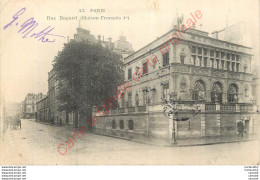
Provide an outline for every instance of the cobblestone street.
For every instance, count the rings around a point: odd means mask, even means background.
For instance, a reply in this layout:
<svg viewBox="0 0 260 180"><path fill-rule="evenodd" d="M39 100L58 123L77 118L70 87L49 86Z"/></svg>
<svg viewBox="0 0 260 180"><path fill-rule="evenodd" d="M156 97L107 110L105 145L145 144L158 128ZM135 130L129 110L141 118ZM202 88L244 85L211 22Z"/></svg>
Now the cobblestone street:
<svg viewBox="0 0 260 180"><path fill-rule="evenodd" d="M179 147L175 147L153 146L125 140L88 133L77 139L73 147L68 149L67 155L60 155L57 150L58 144L64 143L65 148L66 142L69 138L72 140L73 130L67 127L58 127L37 123L31 120L23 119L22 122L22 130L7 130L1 143L1 164L25 164L30 165L35 164L42 165L40 164L60 165L79 164L77 165L94 164L102 165L111 164L141 164L152 165L157 164L202 165L206 164L210 165L227 164L225 165L239 164L243 165L248 164L259 164L259 141L238 142L234 143L220 144L201 146ZM60 151L65 152L64 148Z"/></svg>

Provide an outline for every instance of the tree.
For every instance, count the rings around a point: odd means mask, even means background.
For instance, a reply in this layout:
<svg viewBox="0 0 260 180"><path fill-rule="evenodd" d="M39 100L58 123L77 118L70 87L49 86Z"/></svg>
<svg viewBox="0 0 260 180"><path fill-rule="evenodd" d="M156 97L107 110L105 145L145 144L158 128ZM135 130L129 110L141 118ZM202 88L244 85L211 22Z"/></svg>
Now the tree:
<svg viewBox="0 0 260 180"><path fill-rule="evenodd" d="M60 111L64 110L67 112L75 112L79 111L82 117L82 115L87 119L91 114L93 106L99 106L104 103L104 100L109 98L117 89L119 84L123 82L123 69L122 71L123 64L119 55L106 48L102 47L101 44L92 44L86 41L80 42L70 42L64 46L63 50L56 56L53 62L54 71L58 82L58 90L59 92L57 97L60 104L59 109Z"/></svg>

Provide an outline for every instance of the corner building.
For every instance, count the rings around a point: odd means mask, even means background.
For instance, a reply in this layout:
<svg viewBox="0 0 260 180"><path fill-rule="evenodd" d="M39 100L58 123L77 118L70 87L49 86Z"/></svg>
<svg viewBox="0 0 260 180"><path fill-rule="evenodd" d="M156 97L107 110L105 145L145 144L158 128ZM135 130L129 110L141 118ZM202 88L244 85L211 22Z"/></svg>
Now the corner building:
<svg viewBox="0 0 260 180"><path fill-rule="evenodd" d="M155 40L139 50L125 58L124 62L125 68L125 81L131 84L131 90L126 93L120 102L120 107L112 109L110 117L99 117L94 127L97 133L134 138L143 137L154 137L171 138L174 126L177 138L236 135L237 129L237 122L242 118L248 135L257 133L259 125L259 118L257 118L256 108L252 102L252 82L251 63L252 59L251 48L210 37L208 33L194 28L182 31L178 31L176 25L175 28ZM163 114L163 108L170 99L178 103L180 117L189 117L189 121L178 122L174 122ZM200 106L201 111L198 115L194 116L189 112L181 110L195 105ZM145 69L144 76L138 81L137 75L133 80L133 74L138 73L140 68ZM181 40L180 43L171 43L170 38L172 38L174 33L178 34ZM158 63L153 63L151 59L152 55L156 55L158 59ZM168 47L166 52L164 47Z"/></svg>

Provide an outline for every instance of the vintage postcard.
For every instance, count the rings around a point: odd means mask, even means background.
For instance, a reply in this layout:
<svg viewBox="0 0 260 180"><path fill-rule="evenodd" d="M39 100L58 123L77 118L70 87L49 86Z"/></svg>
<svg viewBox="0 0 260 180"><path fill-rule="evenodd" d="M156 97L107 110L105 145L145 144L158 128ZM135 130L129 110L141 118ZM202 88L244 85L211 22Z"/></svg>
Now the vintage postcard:
<svg viewBox="0 0 260 180"><path fill-rule="evenodd" d="M1 134L0 153L0 165L259 165L260 101L259 40L259 1L255 0L138 0L113 1L103 0L47 0L43 1L25 0L1 0L0 5L1 117L0 130Z"/></svg>

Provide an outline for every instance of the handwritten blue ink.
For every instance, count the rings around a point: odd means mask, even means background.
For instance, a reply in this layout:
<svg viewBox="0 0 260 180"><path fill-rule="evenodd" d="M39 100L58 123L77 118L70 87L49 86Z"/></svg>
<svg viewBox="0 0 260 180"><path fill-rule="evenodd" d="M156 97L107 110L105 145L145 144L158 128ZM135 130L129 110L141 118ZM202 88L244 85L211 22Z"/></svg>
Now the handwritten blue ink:
<svg viewBox="0 0 260 180"><path fill-rule="evenodd" d="M49 26L43 30L37 33L30 34L38 25L38 24L34 19L33 17L28 19L20 26L22 27L18 30L18 34L19 33L23 34L22 38L26 38L28 37L36 39L38 38L38 41L40 41L44 43L47 42L55 42L56 39L50 40L46 37L48 36L61 37L65 38L66 37L59 35L51 34L49 33L55 29L56 28L51 28L51 26ZM21 15L25 12L26 8L23 8L17 12L13 17L13 19L11 22L4 26L4 30L10 26L19 18L17 17ZM18 24L18 22L16 22L16 27Z"/></svg>

